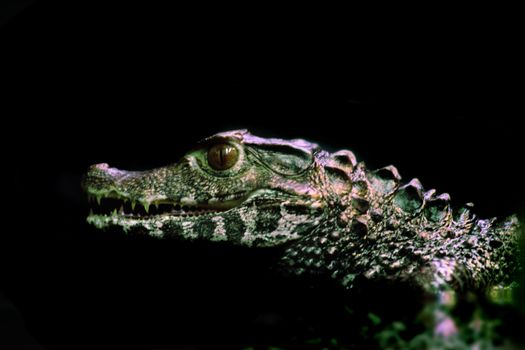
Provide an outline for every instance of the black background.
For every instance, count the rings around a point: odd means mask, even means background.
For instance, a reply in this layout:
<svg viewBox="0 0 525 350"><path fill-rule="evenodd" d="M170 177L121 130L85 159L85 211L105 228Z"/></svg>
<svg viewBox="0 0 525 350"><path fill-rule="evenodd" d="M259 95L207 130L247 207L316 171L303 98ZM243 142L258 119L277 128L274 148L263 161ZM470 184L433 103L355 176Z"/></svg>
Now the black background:
<svg viewBox="0 0 525 350"><path fill-rule="evenodd" d="M219 7L140 4L113 5L82 2L36 2L28 5L2 26L2 123L4 211L1 245L1 290L4 294L2 311L7 336L20 342L33 338L48 349L110 346L160 348L209 344L235 345L268 342L288 335L287 323L274 320L307 305L323 305L311 295L268 277L258 255L223 247L189 245L129 237L117 232L101 233L84 224L87 208L78 183L88 165L103 162L123 169L145 169L175 162L196 140L232 128L247 128L257 135L287 138L301 137L321 144L330 150L349 148L372 169L395 163L405 181L417 176L426 188L450 193L454 203L473 202L480 217L503 216L524 212L523 157L523 80L517 24L510 9L443 9L444 14L432 19L427 10L404 16L352 9L254 8Z"/></svg>

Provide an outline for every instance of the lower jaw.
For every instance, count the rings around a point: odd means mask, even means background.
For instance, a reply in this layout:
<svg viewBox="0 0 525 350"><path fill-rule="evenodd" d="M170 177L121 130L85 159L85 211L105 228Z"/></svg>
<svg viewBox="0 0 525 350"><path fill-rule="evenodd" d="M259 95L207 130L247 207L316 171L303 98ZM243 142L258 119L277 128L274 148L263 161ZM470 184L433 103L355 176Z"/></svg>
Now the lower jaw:
<svg viewBox="0 0 525 350"><path fill-rule="evenodd" d="M92 214L86 218L87 223L92 225L99 229L106 229L112 227L121 227L126 232L135 227L142 227L146 228L151 232L160 231L163 225L163 223L171 220L175 220L178 218L183 219L183 216L178 217L165 215L148 216L138 217L115 214L110 215Z"/></svg>
<svg viewBox="0 0 525 350"><path fill-rule="evenodd" d="M90 213L87 218L88 222L96 220L111 222L114 221L136 221L134 222L143 221L157 221L176 220L180 220L203 217L207 217L219 214L225 211L209 211L204 213L193 213L170 215L171 214L148 215L142 215L122 214L118 213L104 214L98 214Z"/></svg>
<svg viewBox="0 0 525 350"><path fill-rule="evenodd" d="M98 229L105 230L116 228L127 234L132 233L145 234L149 236L160 238L164 237L168 233L174 233L173 229L171 225L176 224L179 228L178 235L184 236L186 230L184 225L189 225L186 235L190 238L197 238L199 234L191 229L193 223L202 218L213 218L214 215L218 215L224 212L214 212L210 213L197 215L166 215L136 216L116 214L105 215L103 214L92 214L87 217L87 223L94 226Z"/></svg>

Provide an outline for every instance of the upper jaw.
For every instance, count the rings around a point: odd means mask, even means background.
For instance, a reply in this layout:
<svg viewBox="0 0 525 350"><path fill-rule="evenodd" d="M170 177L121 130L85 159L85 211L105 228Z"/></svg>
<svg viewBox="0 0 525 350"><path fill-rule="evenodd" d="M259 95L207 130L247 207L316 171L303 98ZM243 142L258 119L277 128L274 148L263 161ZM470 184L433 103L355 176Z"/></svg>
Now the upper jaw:
<svg viewBox="0 0 525 350"><path fill-rule="evenodd" d="M223 212L236 209L242 206L249 206L252 202L256 201L260 207L273 206L283 202L296 201L305 205L308 200L304 199L298 201L297 197L278 191L267 189L260 189L249 192L240 192L218 198L213 198L204 203L199 203L189 198L182 198L178 201L165 198L157 197L153 201L133 199L126 195L115 191L87 191L88 199L92 206L90 216L95 217L114 217L143 220L151 218L157 218L176 217L180 218L197 216Z"/></svg>
<svg viewBox="0 0 525 350"><path fill-rule="evenodd" d="M213 198L204 203L200 203L190 198L182 198L178 200L169 199L164 196L151 196L148 198L135 199L124 193L120 193L114 190L104 191L88 190L87 195L92 207L90 215L113 215L129 217L148 217L164 215L175 216L192 216L224 211L231 209L238 206L244 202L250 195L246 192L242 192L219 198Z"/></svg>

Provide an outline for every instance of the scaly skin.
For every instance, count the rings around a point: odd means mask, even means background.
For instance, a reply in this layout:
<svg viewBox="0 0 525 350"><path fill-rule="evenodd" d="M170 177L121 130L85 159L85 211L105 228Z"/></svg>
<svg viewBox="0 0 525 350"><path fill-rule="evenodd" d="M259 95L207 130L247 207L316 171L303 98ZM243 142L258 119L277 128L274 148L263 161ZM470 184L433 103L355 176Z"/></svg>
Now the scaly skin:
<svg viewBox="0 0 525 350"><path fill-rule="evenodd" d="M254 136L245 130L236 130L215 135L200 142L176 164L144 172L121 171L104 164L92 165L82 183L88 196L104 202L110 197L126 204L109 214L91 214L87 221L99 228L114 226L159 237L175 237L227 242L254 247L282 247L280 267L291 273L329 275L350 289L358 277L367 280L379 279L410 282L431 293L458 288L480 289L507 284L518 267L518 249L519 225L515 215L502 221L476 219L468 206L451 210L448 194L437 195L434 189L425 192L417 178L402 186L397 170L392 165L372 172L362 163L357 163L352 152L346 150L330 153L322 150L315 144L302 140L265 139ZM234 147L238 156L227 170L218 170L211 166L208 154L217 143Z"/></svg>

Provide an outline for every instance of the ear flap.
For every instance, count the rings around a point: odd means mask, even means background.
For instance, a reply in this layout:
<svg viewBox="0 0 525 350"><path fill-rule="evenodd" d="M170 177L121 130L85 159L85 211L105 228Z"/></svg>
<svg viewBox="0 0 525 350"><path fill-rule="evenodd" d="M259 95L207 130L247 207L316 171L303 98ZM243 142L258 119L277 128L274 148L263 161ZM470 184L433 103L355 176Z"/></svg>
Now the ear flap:
<svg viewBox="0 0 525 350"><path fill-rule="evenodd" d="M295 175L307 169L313 163L313 154L301 148L297 148L286 144L260 144L258 145L252 145L248 150L265 165L272 170L283 175Z"/></svg>

